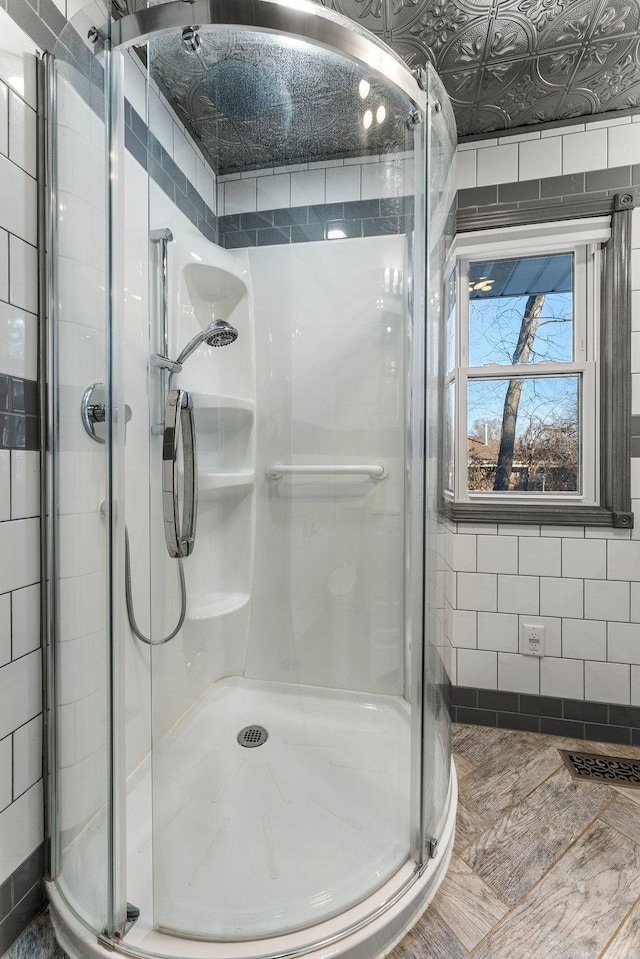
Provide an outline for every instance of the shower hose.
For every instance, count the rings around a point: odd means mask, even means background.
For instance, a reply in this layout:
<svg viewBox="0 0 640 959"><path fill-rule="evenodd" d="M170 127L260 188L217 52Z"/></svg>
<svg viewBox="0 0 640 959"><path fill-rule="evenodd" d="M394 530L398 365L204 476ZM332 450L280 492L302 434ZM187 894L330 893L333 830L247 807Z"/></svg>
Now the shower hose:
<svg viewBox="0 0 640 959"><path fill-rule="evenodd" d="M181 608L178 622L172 633L160 640L153 640L143 635L138 626L136 620L133 605L131 578L131 572L130 549L128 529L125 523L125 588L127 613L131 629L135 636L142 642L150 646L161 645L168 642L176 636L182 627L185 619L186 611L186 586L182 559L178 558L178 566L181 596Z"/></svg>

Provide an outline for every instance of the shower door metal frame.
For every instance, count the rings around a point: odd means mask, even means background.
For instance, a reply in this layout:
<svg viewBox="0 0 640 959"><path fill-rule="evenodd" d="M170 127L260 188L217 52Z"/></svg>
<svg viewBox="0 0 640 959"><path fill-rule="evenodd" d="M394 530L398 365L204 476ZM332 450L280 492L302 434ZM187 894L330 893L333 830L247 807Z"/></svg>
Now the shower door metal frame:
<svg viewBox="0 0 640 959"><path fill-rule="evenodd" d="M37 64L38 234L39 374L41 492L40 496L41 590L40 608L42 644L43 714L43 744L45 879L55 883L61 869L60 828L58 809L58 762L60 747L57 719L59 680L56 659L60 636L57 592L59 528L57 511L58 483L54 462L58 443L56 422L58 373L57 342L53 329L58 317L58 291L56 258L58 251L57 89L55 52L47 52ZM118 480L114 473L121 465L124 446L124 426L117 418L118 398L113 390L122 391L121 379L114 380L113 345L120 327L113 324L117 306L118 259L114 227L123 224L118 211L118 160L124 149L124 125L121 69L115 78L107 24L101 47L105 77L105 193L107 232L105 254L107 341L106 447L108 560L106 572L108 607L109 660L107 666L107 763L110 779L107 795L109 828L107 876L106 928L97 940L110 943L126 923L126 835L125 828L124 733L115 722L122 713L123 677L124 671L115 596L120 584L118 544L122 537L122 524L118 516ZM88 924L71 905L56 884L71 913L83 924ZM114 454L114 445L120 443L122 448Z"/></svg>
<svg viewBox="0 0 640 959"><path fill-rule="evenodd" d="M149 39L189 27L224 26L288 35L338 52L368 67L385 78L409 97L424 115L426 108L426 95L404 61L391 51L359 32L357 25L346 26L330 17L327 9L304 0L242 0L242 4L234 0L172 0L137 11L114 22L111 29L112 50L146 43Z"/></svg>

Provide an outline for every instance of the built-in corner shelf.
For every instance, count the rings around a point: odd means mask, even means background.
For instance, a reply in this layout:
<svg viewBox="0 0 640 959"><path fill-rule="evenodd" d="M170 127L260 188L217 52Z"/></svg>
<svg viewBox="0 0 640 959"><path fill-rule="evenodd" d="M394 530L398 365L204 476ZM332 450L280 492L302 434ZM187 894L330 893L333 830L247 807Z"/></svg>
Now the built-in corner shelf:
<svg viewBox="0 0 640 959"><path fill-rule="evenodd" d="M204 621L228 615L242 609L249 604L249 592L230 592L228 593L210 594L204 602L194 604L187 612L187 619L194 622Z"/></svg>
<svg viewBox="0 0 640 959"><path fill-rule="evenodd" d="M225 395L214 395L191 391L198 430L202 432L221 432L230 431L234 433L242 429L252 427L254 414L254 403L250 399Z"/></svg>
<svg viewBox="0 0 640 959"><path fill-rule="evenodd" d="M198 495L202 500L212 499L224 493L245 493L253 487L255 472L251 470L242 470L235 472L198 472Z"/></svg>
<svg viewBox="0 0 640 959"><path fill-rule="evenodd" d="M200 300L210 306L211 314L208 321L215 317L217 319L227 319L248 291L245 282L239 277L224 269L206 264L190 263L184 267L184 275L187 288L192 301Z"/></svg>
<svg viewBox="0 0 640 959"><path fill-rule="evenodd" d="M253 400L247 398L228 395L211 394L194 391L189 391L192 397L196 412L204 413L208 412L216 414L220 412L228 411L244 413L251 417L253 416L254 408L254 404Z"/></svg>

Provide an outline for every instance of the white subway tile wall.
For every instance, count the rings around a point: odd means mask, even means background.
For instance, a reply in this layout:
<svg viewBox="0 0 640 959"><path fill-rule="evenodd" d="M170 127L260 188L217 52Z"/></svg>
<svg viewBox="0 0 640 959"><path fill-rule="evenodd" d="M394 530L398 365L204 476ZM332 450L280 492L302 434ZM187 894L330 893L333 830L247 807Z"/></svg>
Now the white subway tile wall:
<svg viewBox="0 0 640 959"><path fill-rule="evenodd" d="M542 178L626 166L640 162L640 128L631 123L628 116L604 121L596 121L511 137L492 138L460 144L458 149L459 177L459 188L463 189L509 182L532 180Z"/></svg>
<svg viewBox="0 0 640 959"><path fill-rule="evenodd" d="M473 556L472 533L458 533L452 523L448 534L451 541L444 551L449 596L453 607L448 621L452 643L457 652L457 681L459 685L624 704L631 703L632 668L640 669L640 541L631 540L629 531L608 531L608 535L593 539L572 536L530 537L485 532L476 538L477 572L466 572ZM531 622L545 627L544 658L515 655L523 652L522 624ZM489 670L487 657L469 657L469 650L500 653L494 673ZM638 705L638 675L633 673L634 704ZM501 564L521 571L500 573ZM465 524L464 530L474 529L472 524Z"/></svg>
<svg viewBox="0 0 640 959"><path fill-rule="evenodd" d="M41 718L42 706L39 598L39 455L36 451L0 450L0 885L38 846L43 840ZM0 9L0 374L37 379L37 315L35 46Z"/></svg>
<svg viewBox="0 0 640 959"><path fill-rule="evenodd" d="M449 622L452 644L457 651L457 683L461 685L611 703L640 705L640 458L632 460L632 495L637 525L633 531L593 528L535 527L477 524L451 524L445 560L451 560L449 596L456 600ZM494 138L460 144L458 151L458 182L461 189L640 164L640 136L639 115L578 124L519 136ZM632 247L633 324L632 365L633 413L640 414L640 209L633 213ZM518 654L523 652L522 623L531 622L545 626L545 654L542 659ZM492 586L470 577L497 574L497 607ZM472 539L476 538L475 567L469 575L472 552ZM495 668L491 668L487 656L496 656Z"/></svg>
<svg viewBox="0 0 640 959"><path fill-rule="evenodd" d="M413 194L414 188L414 170L412 153L403 153L390 156L371 156L319 163L306 163L239 174L222 175L217 178L218 195L217 204L219 216L292 207L395 197Z"/></svg>

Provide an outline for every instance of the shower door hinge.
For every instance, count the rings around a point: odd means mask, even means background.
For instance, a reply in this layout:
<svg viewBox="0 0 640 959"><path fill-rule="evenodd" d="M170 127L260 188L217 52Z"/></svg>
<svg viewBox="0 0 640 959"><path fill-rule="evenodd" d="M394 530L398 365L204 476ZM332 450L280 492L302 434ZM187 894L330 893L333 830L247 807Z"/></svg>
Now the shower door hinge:
<svg viewBox="0 0 640 959"><path fill-rule="evenodd" d="M429 856L431 859L435 859L437 855L438 839L436 838L431 838L428 844Z"/></svg>
<svg viewBox="0 0 640 959"><path fill-rule="evenodd" d="M427 87L427 73L426 68L420 65L413 68L411 72L421 90L425 91Z"/></svg>

